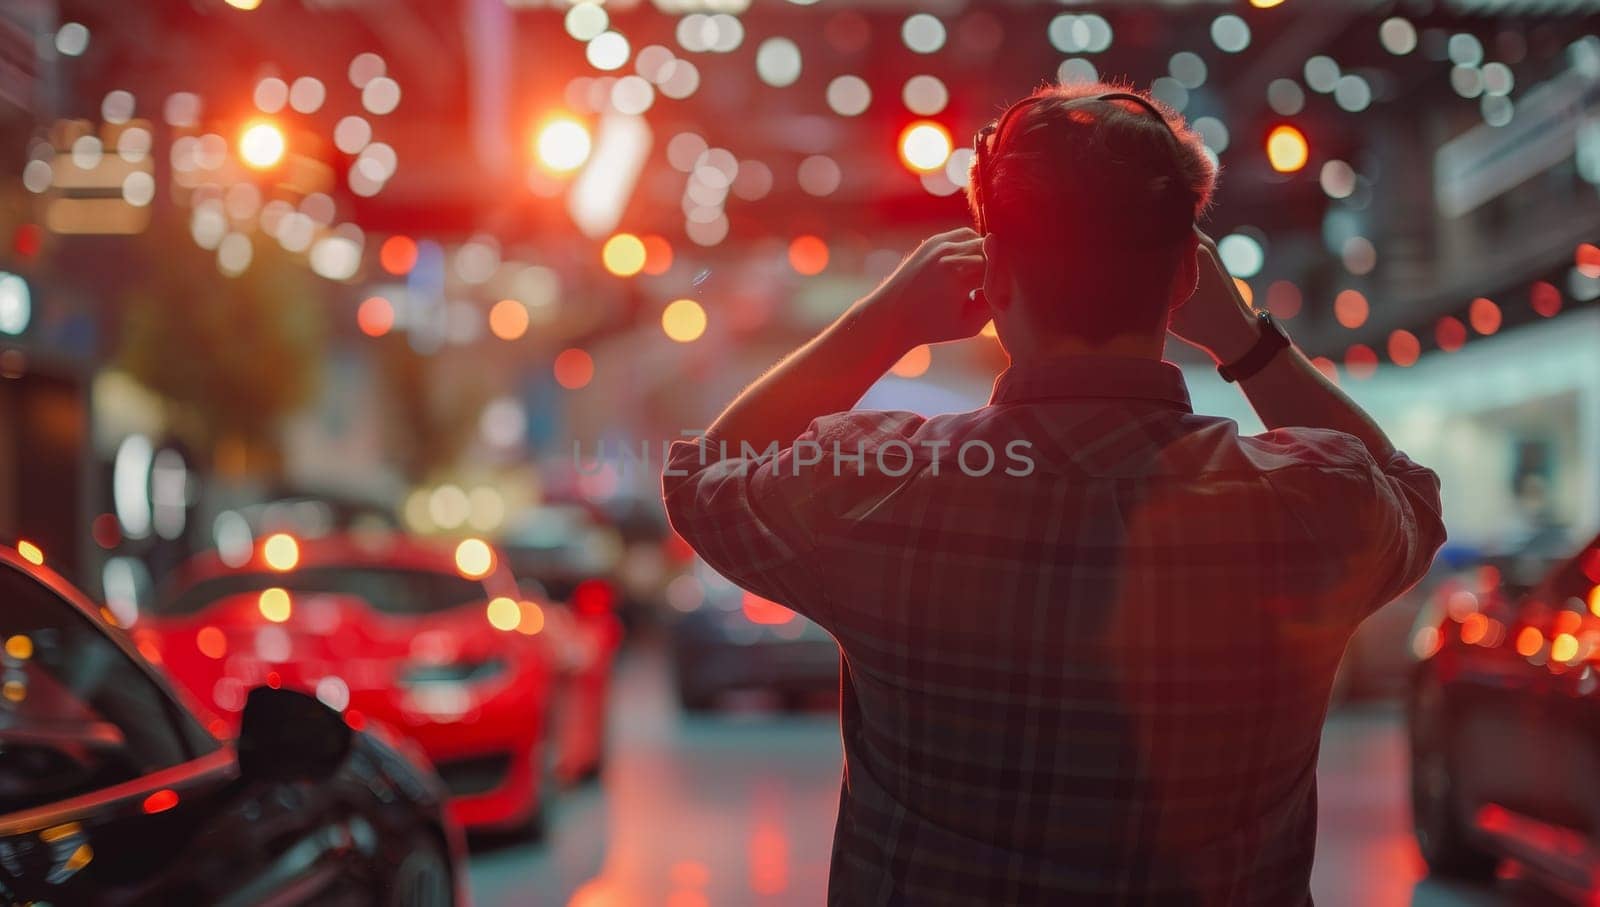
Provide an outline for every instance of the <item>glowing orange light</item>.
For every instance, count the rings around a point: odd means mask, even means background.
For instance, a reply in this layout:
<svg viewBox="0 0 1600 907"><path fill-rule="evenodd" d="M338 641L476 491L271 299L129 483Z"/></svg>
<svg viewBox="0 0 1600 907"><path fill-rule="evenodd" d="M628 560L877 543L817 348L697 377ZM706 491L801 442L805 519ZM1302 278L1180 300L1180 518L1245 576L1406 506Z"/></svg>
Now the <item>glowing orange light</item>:
<svg viewBox="0 0 1600 907"><path fill-rule="evenodd" d="M1263 9L1272 8L1282 4L1285 0L1250 0L1251 6Z"/></svg>
<svg viewBox="0 0 1600 907"><path fill-rule="evenodd" d="M227 653L227 643L223 632L217 627L208 625L200 629L196 635L196 646L201 653L212 659L221 659Z"/></svg>
<svg viewBox="0 0 1600 907"><path fill-rule="evenodd" d="M535 156L544 168L555 173L565 173L576 169L588 160L592 149L592 139L585 125L573 117L561 115L550 119L539 129L534 144Z"/></svg>
<svg viewBox="0 0 1600 907"><path fill-rule="evenodd" d="M374 296L362 301L357 310L357 323L360 330L368 336L377 337L385 335L393 328L395 317L393 306L388 300L380 296Z"/></svg>
<svg viewBox="0 0 1600 907"><path fill-rule="evenodd" d="M703 308L698 302L688 299L680 299L670 303L663 311L661 319L663 330L670 339L683 343L692 342L704 334L707 324L707 317Z"/></svg>
<svg viewBox="0 0 1600 907"><path fill-rule="evenodd" d="M28 562L36 566L43 566L45 558L42 549L33 542L26 540L19 540L16 545L16 549L21 557Z"/></svg>
<svg viewBox="0 0 1600 907"><path fill-rule="evenodd" d="M558 354L553 363L554 376L558 384L567 389L572 390L580 389L588 385L594 377L595 369L593 359L586 351L576 348L570 348Z"/></svg>
<svg viewBox="0 0 1600 907"><path fill-rule="evenodd" d="M1329 380L1336 383L1338 382L1338 368L1336 363L1332 360L1326 357L1319 356L1311 359L1311 364L1319 370Z"/></svg>
<svg viewBox="0 0 1600 907"><path fill-rule="evenodd" d="M658 275L666 273L672 266L674 259L673 249L669 241L660 235L652 234L641 238L645 251L645 263L642 272L648 275Z"/></svg>
<svg viewBox="0 0 1600 907"><path fill-rule="evenodd" d="M1363 294L1353 289L1346 289L1337 295L1335 301L1335 318L1344 328L1355 329L1360 327L1367 321L1369 314L1369 302Z"/></svg>
<svg viewBox="0 0 1600 907"><path fill-rule="evenodd" d="M1600 585L1597 585L1590 590L1588 597L1588 606L1592 615L1600 618Z"/></svg>
<svg viewBox="0 0 1600 907"><path fill-rule="evenodd" d="M827 243L819 237L812 235L802 235L794 238L789 245L788 257L791 267L799 274L809 276L820 274L828 266L830 255Z"/></svg>
<svg viewBox="0 0 1600 907"><path fill-rule="evenodd" d="M1529 626L1523 628L1517 636L1515 646L1518 653L1525 657L1531 657L1537 654L1542 648L1544 644L1544 637L1540 630L1535 627Z"/></svg>
<svg viewBox="0 0 1600 907"><path fill-rule="evenodd" d="M415 266L418 255L418 246L410 237L402 235L394 235L385 240L380 248L380 264L385 271L396 276L408 274Z"/></svg>
<svg viewBox="0 0 1600 907"><path fill-rule="evenodd" d="M20 661L25 661L31 658L34 650L31 638L24 634L19 634L9 637L4 643L4 653L11 658Z"/></svg>
<svg viewBox="0 0 1600 907"><path fill-rule="evenodd" d="M989 320L980 331L980 335L989 338L994 339L998 339L998 330L993 320Z"/></svg>
<svg viewBox="0 0 1600 907"><path fill-rule="evenodd" d="M179 795L173 789L161 789L147 796L142 803L143 812L147 814L157 814L171 809L177 806L179 802Z"/></svg>
<svg viewBox="0 0 1600 907"><path fill-rule="evenodd" d="M916 378L925 374L931 366L931 348L927 345L920 345L905 353L891 370L895 375L905 378Z"/></svg>
<svg viewBox="0 0 1600 907"><path fill-rule="evenodd" d="M491 332L498 338L508 341L516 340L525 334L530 324L530 317L526 306L516 299L503 299L491 307L489 314L489 324Z"/></svg>
<svg viewBox="0 0 1600 907"><path fill-rule="evenodd" d="M274 124L262 121L248 126L241 134L238 145L241 159L250 167L263 170L272 168L283 160L287 146L286 139L282 130Z"/></svg>
<svg viewBox="0 0 1600 907"><path fill-rule="evenodd" d="M246 11L257 9L261 4L262 0L226 0L227 4L235 8Z"/></svg>
<svg viewBox="0 0 1600 907"><path fill-rule="evenodd" d="M1551 656L1553 660L1561 662L1571 661L1576 655L1579 647L1577 639L1571 633L1563 633L1556 636L1552 642L1551 651Z"/></svg>
<svg viewBox="0 0 1600 907"><path fill-rule="evenodd" d="M1397 366L1410 367L1418 361L1421 351L1420 341L1413 333L1403 330L1395 330L1388 338L1388 351L1389 357Z"/></svg>
<svg viewBox="0 0 1600 907"><path fill-rule="evenodd" d="M1285 123L1273 129L1269 134L1266 145L1269 162L1274 169L1283 173L1297 172L1305 167L1309 158L1309 146L1306 138L1300 130Z"/></svg>
<svg viewBox="0 0 1600 907"><path fill-rule="evenodd" d="M1468 644L1478 644L1486 637L1489 626L1489 620L1485 615L1479 612L1475 612L1466 616L1462 623L1460 634L1461 642Z"/></svg>
<svg viewBox="0 0 1600 907"><path fill-rule="evenodd" d="M300 555L298 543L291 534L279 532L268 536L262 543L262 555L267 565L273 569L281 572L291 570L297 566Z"/></svg>
<svg viewBox="0 0 1600 907"><path fill-rule="evenodd" d="M1345 363L1346 370L1352 378L1361 379L1371 378L1376 372L1379 360L1376 352L1366 345L1358 344L1350 347L1346 352Z"/></svg>
<svg viewBox="0 0 1600 907"><path fill-rule="evenodd" d="M620 233L611 237L604 245L602 251L602 261L608 272L620 277L630 277L639 273L645 267L647 252L644 243L636 236L626 233Z"/></svg>
<svg viewBox="0 0 1600 907"><path fill-rule="evenodd" d="M1469 321L1474 331L1484 336L1492 335L1500 329L1502 322L1502 313L1500 307L1488 298L1480 297L1473 300L1469 308Z"/></svg>
<svg viewBox="0 0 1600 907"><path fill-rule="evenodd" d="M521 601L520 606L520 620L515 629L525 635L536 635L541 632L545 625L546 619L543 609L536 603L531 601Z"/></svg>
<svg viewBox="0 0 1600 907"><path fill-rule="evenodd" d="M1530 288L1530 304L1533 310L1542 317L1553 317L1561 311L1562 305L1562 297L1560 291L1551 283L1544 281L1535 281Z"/></svg>
<svg viewBox="0 0 1600 907"><path fill-rule="evenodd" d="M1577 268L1582 275L1590 279L1600 279L1600 246L1590 243L1583 243L1577 246L1575 254L1575 263Z"/></svg>
<svg viewBox="0 0 1600 907"><path fill-rule="evenodd" d="M947 128L936 122L924 120L911 123L901 133L899 147L902 160L909 169L919 173L927 173L943 169L953 150L952 140Z"/></svg>
<svg viewBox="0 0 1600 907"><path fill-rule="evenodd" d="M1438 322L1435 329L1435 338L1441 350L1448 352L1455 352L1464 346L1468 336L1466 326L1457 318L1447 316Z"/></svg>
<svg viewBox="0 0 1600 907"><path fill-rule="evenodd" d="M794 612L779 604L746 591L742 600L742 610L745 617L753 623L767 625L778 625L786 623L794 617Z"/></svg>
<svg viewBox="0 0 1600 907"><path fill-rule="evenodd" d="M1247 281L1241 278L1235 277L1234 282L1241 297L1247 305L1253 305L1254 297L1253 289Z"/></svg>
<svg viewBox="0 0 1600 907"><path fill-rule="evenodd" d="M261 615L269 621L276 623L286 622L290 618L292 611L292 605L290 597L287 591L281 588L274 587L263 590L258 597L258 609Z"/></svg>

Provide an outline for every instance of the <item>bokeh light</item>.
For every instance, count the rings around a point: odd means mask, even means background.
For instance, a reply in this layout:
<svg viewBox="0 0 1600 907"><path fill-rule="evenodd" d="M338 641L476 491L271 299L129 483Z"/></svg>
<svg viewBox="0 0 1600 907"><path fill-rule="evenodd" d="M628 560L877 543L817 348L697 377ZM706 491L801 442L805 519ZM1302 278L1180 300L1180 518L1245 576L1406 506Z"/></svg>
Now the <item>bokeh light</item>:
<svg viewBox="0 0 1600 907"><path fill-rule="evenodd" d="M484 540L477 538L467 538L457 544L454 555L455 566L462 575L471 578L480 578L487 575L494 567L493 551Z"/></svg>
<svg viewBox="0 0 1600 907"><path fill-rule="evenodd" d="M557 355L553 363L553 374L558 384L564 388L574 390L586 387L593 379L595 372L593 359L586 351L576 348L568 348Z"/></svg>
<svg viewBox="0 0 1600 907"><path fill-rule="evenodd" d="M788 259L792 268L801 275L812 276L819 274L828 267L830 255L827 243L819 237L812 235L801 235L791 241L788 251Z"/></svg>
<svg viewBox="0 0 1600 907"><path fill-rule="evenodd" d="M262 557L267 566L274 570L281 572L292 570L298 565L300 557L299 545L296 539L287 533L279 532L266 537L262 544Z"/></svg>
<svg viewBox="0 0 1600 907"><path fill-rule="evenodd" d="M292 604L289 594L284 588L273 587L263 590L258 597L258 610L262 617L271 622L278 623L286 622L292 614Z"/></svg>
<svg viewBox="0 0 1600 907"><path fill-rule="evenodd" d="M416 242L406 235L395 235L386 239L380 247L379 259L381 267L390 274L400 276L407 274L413 269L417 261L418 251Z"/></svg>
<svg viewBox="0 0 1600 907"><path fill-rule="evenodd" d="M502 299L494 304L489 311L489 330L499 339L509 341L521 338L528 330L530 323L528 308L521 301L514 299Z"/></svg>
<svg viewBox="0 0 1600 907"><path fill-rule="evenodd" d="M1464 346L1468 338L1468 332L1465 324L1460 320L1450 315L1439 320L1435 327L1435 339L1440 349L1446 352L1455 352Z"/></svg>
<svg viewBox="0 0 1600 907"><path fill-rule="evenodd" d="M920 345L905 353L895 364L891 370L894 375L904 378L918 378L925 374L931 366L932 358L931 348L927 345Z"/></svg>
<svg viewBox="0 0 1600 907"><path fill-rule="evenodd" d="M1421 353L1420 341L1413 333L1403 330L1396 330L1390 334L1387 344L1387 351L1390 359L1395 365L1403 367L1410 367L1418 361Z"/></svg>
<svg viewBox="0 0 1600 907"><path fill-rule="evenodd" d="M1336 297L1334 306L1336 319L1341 326L1350 329L1356 329L1365 324L1369 314L1369 302L1363 293L1353 289L1342 290Z"/></svg>
<svg viewBox="0 0 1600 907"><path fill-rule="evenodd" d="M908 125L901 134L899 145L901 157L907 167L921 174L937 171L943 168L953 149L951 137L947 129L939 123L931 121L917 121Z"/></svg>
<svg viewBox="0 0 1600 907"><path fill-rule="evenodd" d="M1305 167L1309 158L1309 145L1303 133L1293 126L1285 124L1275 127L1269 134L1266 146L1269 162L1274 169L1283 173L1297 172Z"/></svg>
<svg viewBox="0 0 1600 907"><path fill-rule="evenodd" d="M585 164L591 154L592 142L588 128L581 122L569 116L557 116L548 121L539 129L535 142L535 151L538 161L545 169L554 173L567 173Z"/></svg>
<svg viewBox="0 0 1600 907"><path fill-rule="evenodd" d="M707 325L707 316L703 307L696 300L680 299L667 304L662 313L661 320L662 327L666 335L675 342L686 343L699 339L705 332Z"/></svg>
<svg viewBox="0 0 1600 907"><path fill-rule="evenodd" d="M1351 346L1347 351L1345 358L1345 370L1352 378L1361 379L1367 379L1376 374L1379 362L1378 354L1368 346L1361 344Z"/></svg>
<svg viewBox="0 0 1600 907"><path fill-rule="evenodd" d="M1500 328L1502 323L1502 313L1500 307L1493 301L1485 297L1480 297L1473 300L1469 307L1468 314L1468 321L1474 331L1481 335L1487 336L1495 334Z"/></svg>
<svg viewBox="0 0 1600 907"><path fill-rule="evenodd" d="M286 153L287 145L283 131L276 125L264 122L258 122L246 127L239 138L239 151L241 159L249 166L258 169L270 169L282 161Z"/></svg>
<svg viewBox="0 0 1600 907"><path fill-rule="evenodd" d="M380 337L385 335L393 328L395 321L395 313L392 304L383 296L372 296L363 301L357 308L357 323L361 332L371 337Z"/></svg>
<svg viewBox="0 0 1600 907"><path fill-rule="evenodd" d="M602 259L607 272L620 277L632 277L644 269L647 257L647 250L643 241L633 234L620 233L611 237L604 245L602 251Z"/></svg>

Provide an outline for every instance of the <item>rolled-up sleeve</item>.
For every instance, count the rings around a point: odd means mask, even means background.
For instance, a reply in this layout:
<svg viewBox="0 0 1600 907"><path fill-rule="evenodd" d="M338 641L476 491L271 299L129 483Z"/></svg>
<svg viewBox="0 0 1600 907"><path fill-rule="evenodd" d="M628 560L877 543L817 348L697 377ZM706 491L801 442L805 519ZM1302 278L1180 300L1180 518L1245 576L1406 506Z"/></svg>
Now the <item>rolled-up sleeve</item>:
<svg viewBox="0 0 1600 907"><path fill-rule="evenodd" d="M1306 432L1296 440L1306 467L1273 473L1271 483L1288 498L1321 551L1338 563L1346 581L1340 584L1358 620L1407 591L1425 575L1446 538L1438 476L1397 450L1380 463L1356 438L1336 432Z"/></svg>
<svg viewBox="0 0 1600 907"><path fill-rule="evenodd" d="M908 440L926 420L911 413L855 411L818 418L792 444L769 454L724 445L713 436L672 444L663 471L663 501L672 527L710 566L745 589L785 605L826 626L823 553L818 550L818 539L829 535L835 521L847 520L860 500L882 494L887 482L902 485L910 467L899 462L891 480L882 474L878 448L898 443L908 457L913 451Z"/></svg>
<svg viewBox="0 0 1600 907"><path fill-rule="evenodd" d="M712 568L747 590L782 604L812 617L822 596L813 558L814 544L809 466L797 462L794 444L770 456L730 450L725 458L717 440L709 437L673 443L663 470L663 492L666 511L673 527ZM815 427L795 443L815 441Z"/></svg>

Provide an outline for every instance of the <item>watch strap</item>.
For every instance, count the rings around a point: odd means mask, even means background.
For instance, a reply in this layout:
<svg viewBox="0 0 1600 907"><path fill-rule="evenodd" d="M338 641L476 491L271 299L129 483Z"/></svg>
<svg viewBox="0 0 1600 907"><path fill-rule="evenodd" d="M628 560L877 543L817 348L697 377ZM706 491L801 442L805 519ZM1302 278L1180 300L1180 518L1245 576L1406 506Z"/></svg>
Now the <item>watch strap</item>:
<svg viewBox="0 0 1600 907"><path fill-rule="evenodd" d="M1260 335L1254 346L1243 356L1235 362L1219 366L1218 371L1224 381L1232 383L1253 377L1263 369L1283 350L1290 346L1290 341L1286 333L1268 311L1256 311L1256 317Z"/></svg>

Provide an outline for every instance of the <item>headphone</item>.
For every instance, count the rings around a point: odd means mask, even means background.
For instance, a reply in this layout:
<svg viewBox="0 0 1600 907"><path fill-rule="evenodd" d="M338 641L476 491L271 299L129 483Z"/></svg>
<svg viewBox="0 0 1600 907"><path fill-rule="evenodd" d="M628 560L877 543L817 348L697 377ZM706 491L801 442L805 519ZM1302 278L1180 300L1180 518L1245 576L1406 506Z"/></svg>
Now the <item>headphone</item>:
<svg viewBox="0 0 1600 907"><path fill-rule="evenodd" d="M1053 99L1048 95L1036 95L1021 100L1011 105L995 120L978 130L974 137L974 164L971 176L972 182L976 230L981 235L988 235L988 226L986 212L988 171L990 167L986 160L995 153L992 147L998 136L1018 113L1041 101ZM1117 91L1073 100L1073 103L1126 101L1135 104L1161 124L1175 143L1181 142L1167 118L1147 97L1131 92ZM968 294L972 303L987 306L987 300L981 287Z"/></svg>

